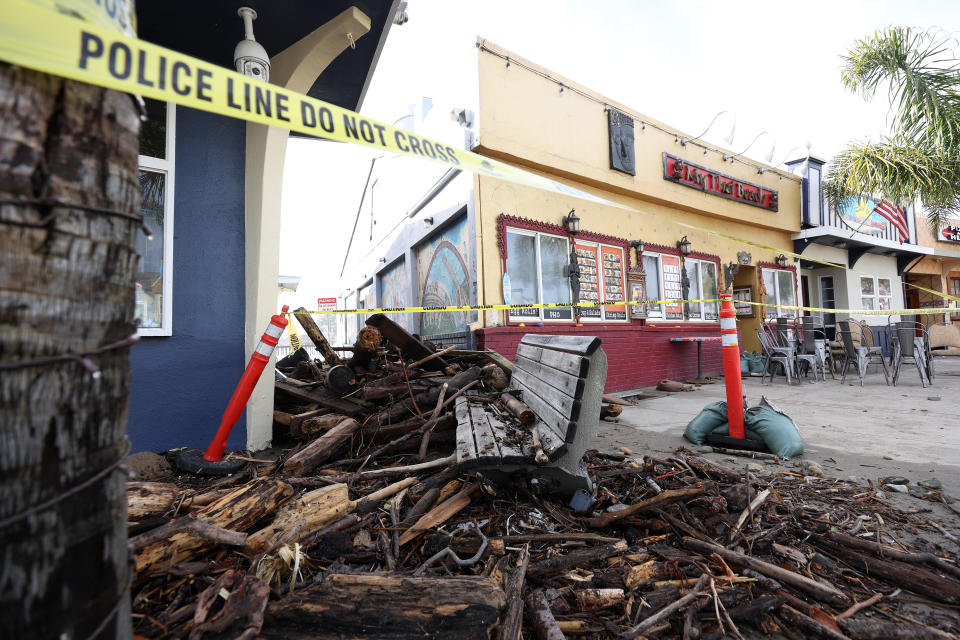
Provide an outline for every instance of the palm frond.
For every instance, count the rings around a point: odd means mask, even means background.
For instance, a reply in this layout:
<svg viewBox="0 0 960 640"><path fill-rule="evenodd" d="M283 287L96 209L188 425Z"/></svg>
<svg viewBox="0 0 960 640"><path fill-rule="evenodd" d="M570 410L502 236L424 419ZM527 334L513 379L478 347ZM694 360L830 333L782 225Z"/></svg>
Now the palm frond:
<svg viewBox="0 0 960 640"><path fill-rule="evenodd" d="M934 229L940 228L947 216L960 212L960 163L955 156L946 155L939 149L897 145L892 142L878 143L860 142L850 144L847 149L835 156L826 176L824 191L827 201L836 208L846 198L870 195L901 204L910 204L920 199L928 213L928 221Z"/></svg>
<svg viewBox="0 0 960 640"><path fill-rule="evenodd" d="M904 27L890 27L856 42L844 60L841 78L845 86L859 93L866 99L873 98L882 84L887 83L891 112L890 125L900 142L920 145L934 144L946 147L960 146L960 76L954 51L950 48L951 40L932 31L923 32Z"/></svg>

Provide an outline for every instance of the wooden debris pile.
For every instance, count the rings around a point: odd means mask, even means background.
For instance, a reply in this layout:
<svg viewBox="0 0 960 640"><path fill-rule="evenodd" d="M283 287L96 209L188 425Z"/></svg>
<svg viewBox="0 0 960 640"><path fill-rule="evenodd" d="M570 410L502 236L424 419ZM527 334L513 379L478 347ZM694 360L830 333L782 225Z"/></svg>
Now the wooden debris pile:
<svg viewBox="0 0 960 640"><path fill-rule="evenodd" d="M500 400L509 367L496 365L497 357L405 345L387 324L376 340L366 335L354 345L354 359L307 362L278 384L278 422L297 443L275 460L249 459L245 472L215 480L184 476L171 483L130 482L128 488L131 546L136 564L132 605L136 634L150 638L550 638L738 638L768 636L792 638L948 638L959 632L960 574L955 553L930 541L940 538L923 510L895 508L876 492L850 482L786 472L762 478L738 473L682 449L669 457L587 452L586 461L597 488L595 496L578 495L568 504L533 491L527 482L499 486L457 469L447 400L468 388L515 419L520 434L524 420Z"/></svg>

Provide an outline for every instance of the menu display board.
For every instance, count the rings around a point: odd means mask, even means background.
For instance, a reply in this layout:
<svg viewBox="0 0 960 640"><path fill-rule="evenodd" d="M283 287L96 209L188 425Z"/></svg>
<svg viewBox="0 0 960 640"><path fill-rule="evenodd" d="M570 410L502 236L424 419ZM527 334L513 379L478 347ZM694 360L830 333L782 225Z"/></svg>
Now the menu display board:
<svg viewBox="0 0 960 640"><path fill-rule="evenodd" d="M665 299L672 300L680 300L683 298L682 287L682 279L680 261L679 256L663 255L661 259L662 261L663 279L663 287ZM664 305L666 319L683 319L683 304L675 303Z"/></svg>
<svg viewBox="0 0 960 640"><path fill-rule="evenodd" d="M602 246L601 251L603 268L604 294L604 300L616 301L626 301L626 290L625 285L623 252L621 248ZM626 320L626 305L617 305L604 307L606 320Z"/></svg>
<svg viewBox="0 0 960 640"><path fill-rule="evenodd" d="M602 278L598 263L598 248L594 246L583 245L575 243L577 259L580 271L580 286L579 301L583 303L597 303L601 300L600 293L600 288L602 284ZM603 316L600 307L579 307L579 315L585 319L599 319Z"/></svg>
<svg viewBox="0 0 960 640"><path fill-rule="evenodd" d="M590 245L575 243L576 254L580 271L580 303L599 303L607 300L618 301L625 301L626 291L624 253L622 248L600 245ZM627 320L626 304L600 307L579 307L579 314L582 319L599 321L604 320Z"/></svg>

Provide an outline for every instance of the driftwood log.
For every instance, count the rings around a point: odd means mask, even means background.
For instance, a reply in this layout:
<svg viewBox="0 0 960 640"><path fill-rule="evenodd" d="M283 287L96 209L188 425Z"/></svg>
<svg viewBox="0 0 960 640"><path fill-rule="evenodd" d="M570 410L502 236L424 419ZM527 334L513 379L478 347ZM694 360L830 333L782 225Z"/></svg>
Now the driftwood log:
<svg viewBox="0 0 960 640"><path fill-rule="evenodd" d="M316 324L308 310L303 307L294 310L294 315L301 325L317 349L320 355L329 366L334 366L339 364L343 364L343 361L333 349L322 332Z"/></svg>
<svg viewBox="0 0 960 640"><path fill-rule="evenodd" d="M521 549L517 557L514 569L509 576L506 587L507 611L505 616L498 629L497 640L519 640L523 618L523 592L524 582L529 562L529 544L525 544Z"/></svg>
<svg viewBox="0 0 960 640"><path fill-rule="evenodd" d="M565 637L551 611L543 591L539 589L532 592L527 596L526 603L527 620L533 628L537 640L565 640Z"/></svg>
<svg viewBox="0 0 960 640"><path fill-rule="evenodd" d="M361 428L360 423L352 419L346 419L317 439L313 441L296 453L288 458L284 464L284 472L291 476L301 476L332 457L344 446L348 444L352 438Z"/></svg>
<svg viewBox="0 0 960 640"><path fill-rule="evenodd" d="M795 587L824 602L837 606L846 606L850 604L850 600L848 596L835 587L816 581L794 572L741 553L727 549L719 545L711 544L694 538L686 537L681 540L684 546L709 556L715 553L722 557L725 561L747 567L785 584Z"/></svg>
<svg viewBox="0 0 960 640"><path fill-rule="evenodd" d="M489 577L455 576L440 578L421 577L417 578L367 574L354 575L336 574L328 577L321 583L304 589L268 606L265 623L260 638L280 640L362 638L384 637L394 640L433 638L456 640L487 640L489 630L497 621L505 605L505 594L495 580Z"/></svg>
<svg viewBox="0 0 960 640"><path fill-rule="evenodd" d="M170 483L149 482L129 481L126 485L128 511L127 520L137 521L152 517L159 516L171 509L178 494L177 486Z"/></svg>
<svg viewBox="0 0 960 640"><path fill-rule="evenodd" d="M238 532L246 530L274 511L293 496L294 492L291 486L277 479L260 478L241 486L196 513L195 517L214 526ZM163 566L191 559L210 544L203 538L189 533L176 533L168 539L147 546L136 554L135 561L138 580L142 580L152 572Z"/></svg>
<svg viewBox="0 0 960 640"><path fill-rule="evenodd" d="M700 486L665 491L650 498L634 504L623 510L605 513L599 517L589 518L586 522L591 528L604 528L619 520L633 515L640 512L655 509L679 500L690 498L703 494L706 490L705 486Z"/></svg>
<svg viewBox="0 0 960 640"><path fill-rule="evenodd" d="M949 580L915 565L893 560L874 557L846 548L828 539L822 537L817 540L816 544L827 550L834 556L850 566L869 575L876 576L897 585L938 601L956 605L960 603L960 582Z"/></svg>

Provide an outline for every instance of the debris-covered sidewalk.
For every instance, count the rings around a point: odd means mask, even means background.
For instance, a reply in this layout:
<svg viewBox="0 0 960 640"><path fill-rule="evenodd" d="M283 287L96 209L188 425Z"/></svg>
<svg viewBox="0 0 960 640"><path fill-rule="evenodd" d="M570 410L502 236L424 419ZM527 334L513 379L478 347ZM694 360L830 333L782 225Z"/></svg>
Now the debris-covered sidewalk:
<svg viewBox="0 0 960 640"><path fill-rule="evenodd" d="M325 360L296 362L277 383L276 419L294 445L274 460L233 454L247 463L243 471L224 479L182 475L169 482L129 482L130 544L134 552L133 613L137 635L152 638L564 638L705 638L766 636L834 638L947 638L959 631L960 573L953 548L908 545L904 533L936 532L920 510L901 509L876 499L876 488L792 471L762 476L735 471L682 449L666 455L589 450L584 457L593 490L560 496L521 471L508 480L475 467L468 471L456 454L464 417L454 407L483 408L504 427L492 430L496 450L512 448L546 466L554 463L546 432L538 435L521 397L506 395L514 366L496 353L437 348L373 317L350 350L332 348L308 318L302 324Z"/></svg>

